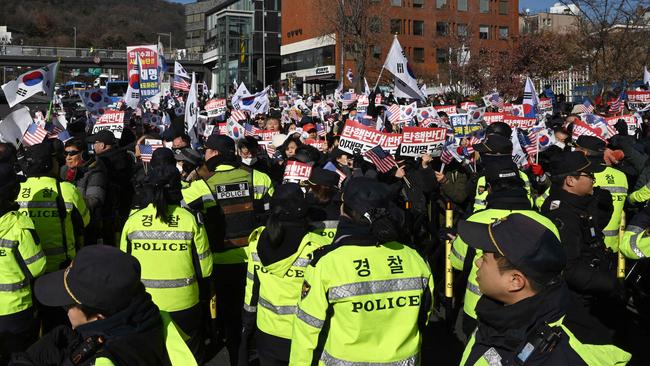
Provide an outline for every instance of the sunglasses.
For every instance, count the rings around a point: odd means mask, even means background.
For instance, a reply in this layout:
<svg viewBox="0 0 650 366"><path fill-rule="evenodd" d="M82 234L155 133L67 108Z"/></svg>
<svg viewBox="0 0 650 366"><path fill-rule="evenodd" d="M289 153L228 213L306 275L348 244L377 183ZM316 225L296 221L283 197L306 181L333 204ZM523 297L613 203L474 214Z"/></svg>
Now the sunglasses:
<svg viewBox="0 0 650 366"><path fill-rule="evenodd" d="M80 153L80 151L76 150L73 150L69 151L64 151L64 156L72 156L76 155Z"/></svg>

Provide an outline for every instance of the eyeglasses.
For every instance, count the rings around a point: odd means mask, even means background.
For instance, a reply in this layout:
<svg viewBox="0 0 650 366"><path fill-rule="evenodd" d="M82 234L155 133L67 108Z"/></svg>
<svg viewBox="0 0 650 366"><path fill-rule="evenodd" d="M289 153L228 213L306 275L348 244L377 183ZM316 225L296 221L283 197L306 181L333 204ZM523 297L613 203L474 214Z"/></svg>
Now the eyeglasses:
<svg viewBox="0 0 650 366"><path fill-rule="evenodd" d="M64 151L64 156L72 156L76 155L80 153L80 151L76 150L71 150L67 151Z"/></svg>
<svg viewBox="0 0 650 366"><path fill-rule="evenodd" d="M579 177L587 177L593 180L595 179L595 177L593 173L587 173L581 172L576 176Z"/></svg>

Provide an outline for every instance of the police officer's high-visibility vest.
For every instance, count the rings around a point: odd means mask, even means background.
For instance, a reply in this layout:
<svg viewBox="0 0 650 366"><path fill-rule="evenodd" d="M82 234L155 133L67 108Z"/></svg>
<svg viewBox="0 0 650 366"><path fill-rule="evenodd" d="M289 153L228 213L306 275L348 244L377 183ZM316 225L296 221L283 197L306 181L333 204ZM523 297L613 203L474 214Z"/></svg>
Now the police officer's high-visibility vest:
<svg viewBox="0 0 650 366"><path fill-rule="evenodd" d="M69 182L60 182L57 188L56 178L46 177L31 177L21 184L20 191L16 200L20 207L20 212L33 220L35 229L39 237L41 246L47 258L46 273L61 269L63 263L75 257L78 244L76 236L82 232L83 227L76 227L76 223L85 227L91 219L83 198L77 188ZM62 232L61 215L65 211L65 218L62 222L66 232ZM57 200L59 188L62 197Z"/></svg>
<svg viewBox="0 0 650 366"><path fill-rule="evenodd" d="M611 219L603 231L605 244L615 252L618 252L619 242L619 228L621 221L621 217L627 197L628 189L628 184L626 175L617 169L607 166L604 171L594 174L595 178L594 186L607 190L611 193L614 209Z"/></svg>
<svg viewBox="0 0 650 366"><path fill-rule="evenodd" d="M292 339L292 328L304 280L305 273L315 250L323 246L331 243L332 239L321 233L309 232L304 236L295 253L284 259L266 266L262 265L257 250L258 241L265 228L260 226L251 234L248 248L249 254L244 305L244 310L250 313L256 313L256 324L258 329L270 335L287 339Z"/></svg>
<svg viewBox="0 0 650 366"><path fill-rule="evenodd" d="M564 316L557 321L549 324L550 327L560 327L563 332L563 337L568 337L569 346L582 358L586 365L593 366L597 366L624 365L628 363L632 355L613 345L600 345L584 344L577 339L572 333L563 323ZM467 344L460 364L462 366L491 366L494 364L502 365L500 361L501 357L498 352L494 347L490 347L477 361L472 364L468 364L468 358L472 352L472 350L476 344L475 333L474 333ZM492 363L497 359L499 363Z"/></svg>
<svg viewBox="0 0 650 366"><path fill-rule="evenodd" d="M250 233L258 226L256 215L269 209L269 202L274 190L271 179L264 173L243 167L236 168L229 165L219 165L209 178L192 182L189 187L182 190L184 204L193 209L198 209L204 212L208 209L218 206L223 213L225 224L207 222L206 225L220 225L219 230L224 230L221 234L225 239L210 237L210 243L213 249L213 259L215 264L226 264L245 263L247 259L246 247Z"/></svg>
<svg viewBox="0 0 650 366"><path fill-rule="evenodd" d="M486 209L477 212L470 216L466 221L488 224L496 221L514 213L518 213L527 216L541 224L550 230L559 240L560 238L558 230L551 220L533 210L516 210L494 209ZM476 319L475 307L482 294L476 280L476 274L478 269L475 259L479 258L482 254L481 250L477 249L474 259L471 260L472 266L468 277L464 299L464 312L469 316ZM454 268L458 270L464 270L465 258L468 252L468 246L463 240L459 234L453 243L450 259Z"/></svg>
<svg viewBox="0 0 650 366"><path fill-rule="evenodd" d="M204 227L197 222L195 216L184 208L174 205L167 208L167 223L156 217L156 208L150 203L147 207L137 211L130 216L125 224L122 234L120 245L120 249L132 255L141 263L141 280L147 291L151 294L153 302L163 311L173 312L187 309L197 304L199 299L198 279L210 276L213 266L210 249Z"/></svg>
<svg viewBox="0 0 650 366"><path fill-rule="evenodd" d="M320 336L327 336L320 359L320 365L394 364L405 365L416 365L420 359L421 335L419 326L425 326L432 306L433 279L429 267L415 250L397 242L391 242L379 245L341 245L333 244L317 251L307 271L294 323L290 359L290 365L310 365ZM329 253L319 256L320 251ZM321 335L324 330L329 333Z"/></svg>
<svg viewBox="0 0 650 366"><path fill-rule="evenodd" d="M647 201L650 200L650 180L647 184L641 187L632 193L630 194L628 198L631 203L642 203Z"/></svg>
<svg viewBox="0 0 650 366"><path fill-rule="evenodd" d="M309 231L320 235L324 237L329 239L330 243L332 241L335 235L339 220L323 220L321 221L313 221L309 223Z"/></svg>
<svg viewBox="0 0 650 366"><path fill-rule="evenodd" d="M30 279L40 275L45 271L46 260L43 252L33 236L34 228L33 221L16 211L9 211L0 218L0 316L14 314L29 309L32 305L32 295Z"/></svg>
<svg viewBox="0 0 650 366"><path fill-rule="evenodd" d="M483 209L487 208L487 199L488 193L485 176L483 175L478 178L473 208L473 213ZM520 178L524 181L526 190L532 205L533 200L531 194L530 182L528 177L525 172L519 171Z"/></svg>
<svg viewBox="0 0 650 366"><path fill-rule="evenodd" d="M633 259L641 259L650 257L650 236L648 236L647 228L638 226L631 223L627 226L622 240L619 247L620 251L625 257Z"/></svg>
<svg viewBox="0 0 650 366"><path fill-rule="evenodd" d="M543 205L546 199L549 197L550 193L550 187L546 189L543 194L539 195L535 200L535 205L539 211L540 210Z"/></svg>

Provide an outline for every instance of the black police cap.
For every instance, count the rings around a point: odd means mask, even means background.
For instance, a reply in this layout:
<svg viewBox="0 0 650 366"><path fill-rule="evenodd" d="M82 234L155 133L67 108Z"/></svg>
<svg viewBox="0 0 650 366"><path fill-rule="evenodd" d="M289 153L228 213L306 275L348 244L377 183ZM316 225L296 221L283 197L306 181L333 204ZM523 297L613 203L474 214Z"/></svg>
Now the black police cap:
<svg viewBox="0 0 650 366"><path fill-rule="evenodd" d="M478 223L461 220L458 227L458 233L462 240L470 246L491 253L497 253L504 257L518 269L526 275L535 280L545 283L559 276L566 266L566 254L560 242L553 232L537 221L523 214L512 214L491 224Z"/></svg>
<svg viewBox="0 0 650 366"><path fill-rule="evenodd" d="M590 151L594 153L603 153L606 147L606 143L602 140L593 136L589 136L583 135L578 137L576 141L576 146Z"/></svg>
<svg viewBox="0 0 650 366"><path fill-rule="evenodd" d="M596 173L604 170L606 166L590 161L582 152L576 151L571 152L563 152L552 157L550 163L550 171L553 176L560 176L575 172Z"/></svg>
<svg viewBox="0 0 650 366"><path fill-rule="evenodd" d="M83 305L100 310L105 315L110 315L126 308L134 296L145 290L140 280L141 270L139 262L133 257L114 247L109 246L93 245L81 249L68 268L51 273L37 279L35 283L35 296L42 304L53 307L75 305Z"/></svg>
<svg viewBox="0 0 650 366"><path fill-rule="evenodd" d="M473 145L473 149L481 153L494 155L503 154L511 155L513 147L511 139L498 134L492 134L487 137L484 141L478 144Z"/></svg>
<svg viewBox="0 0 650 366"><path fill-rule="evenodd" d="M511 127L507 124L503 122L495 122L491 124L486 128L486 135L490 135L495 134L502 136L509 139L512 135L512 131Z"/></svg>
<svg viewBox="0 0 650 366"><path fill-rule="evenodd" d="M357 177L349 180L344 189L342 197L345 206L363 216L374 210L382 208L388 208L389 200L389 191L388 186L373 179L365 177Z"/></svg>
<svg viewBox="0 0 650 366"><path fill-rule="evenodd" d="M503 159L494 159L486 163L485 168L485 174L486 182L493 183L501 179L514 178L519 177L519 172L515 164L510 157L506 157Z"/></svg>
<svg viewBox="0 0 650 366"><path fill-rule="evenodd" d="M207 140L205 144L206 148L219 151L221 153L230 153L235 154L235 143L233 139L227 136L223 135L211 135Z"/></svg>
<svg viewBox="0 0 650 366"><path fill-rule="evenodd" d="M317 185L329 187L334 187L338 186L339 179L339 175L332 171L317 167L313 167L313 168L308 181L306 182L312 185Z"/></svg>
<svg viewBox="0 0 650 366"><path fill-rule="evenodd" d="M275 189L273 196L271 197L270 206L271 213L276 215L281 219L289 220L303 217L307 214L308 206L304 193L299 184L295 183L283 183Z"/></svg>

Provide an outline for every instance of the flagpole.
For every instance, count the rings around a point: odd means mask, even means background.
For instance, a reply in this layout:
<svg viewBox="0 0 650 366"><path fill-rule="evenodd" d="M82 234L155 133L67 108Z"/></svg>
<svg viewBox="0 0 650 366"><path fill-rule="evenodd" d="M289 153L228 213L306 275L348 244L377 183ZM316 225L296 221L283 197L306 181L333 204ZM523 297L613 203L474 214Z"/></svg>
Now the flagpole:
<svg viewBox="0 0 650 366"><path fill-rule="evenodd" d="M376 90L377 87L382 75L384 68L384 67L383 65L380 71L379 75L373 89L373 91Z"/></svg>
<svg viewBox="0 0 650 366"><path fill-rule="evenodd" d="M52 97L49 104L48 109L48 115L46 119L46 122L52 122L52 112L53 102L55 95L54 86L52 88ZM55 73L54 72L54 77L53 84L56 85L56 81L59 71L59 67L61 59L60 56L57 61Z"/></svg>

